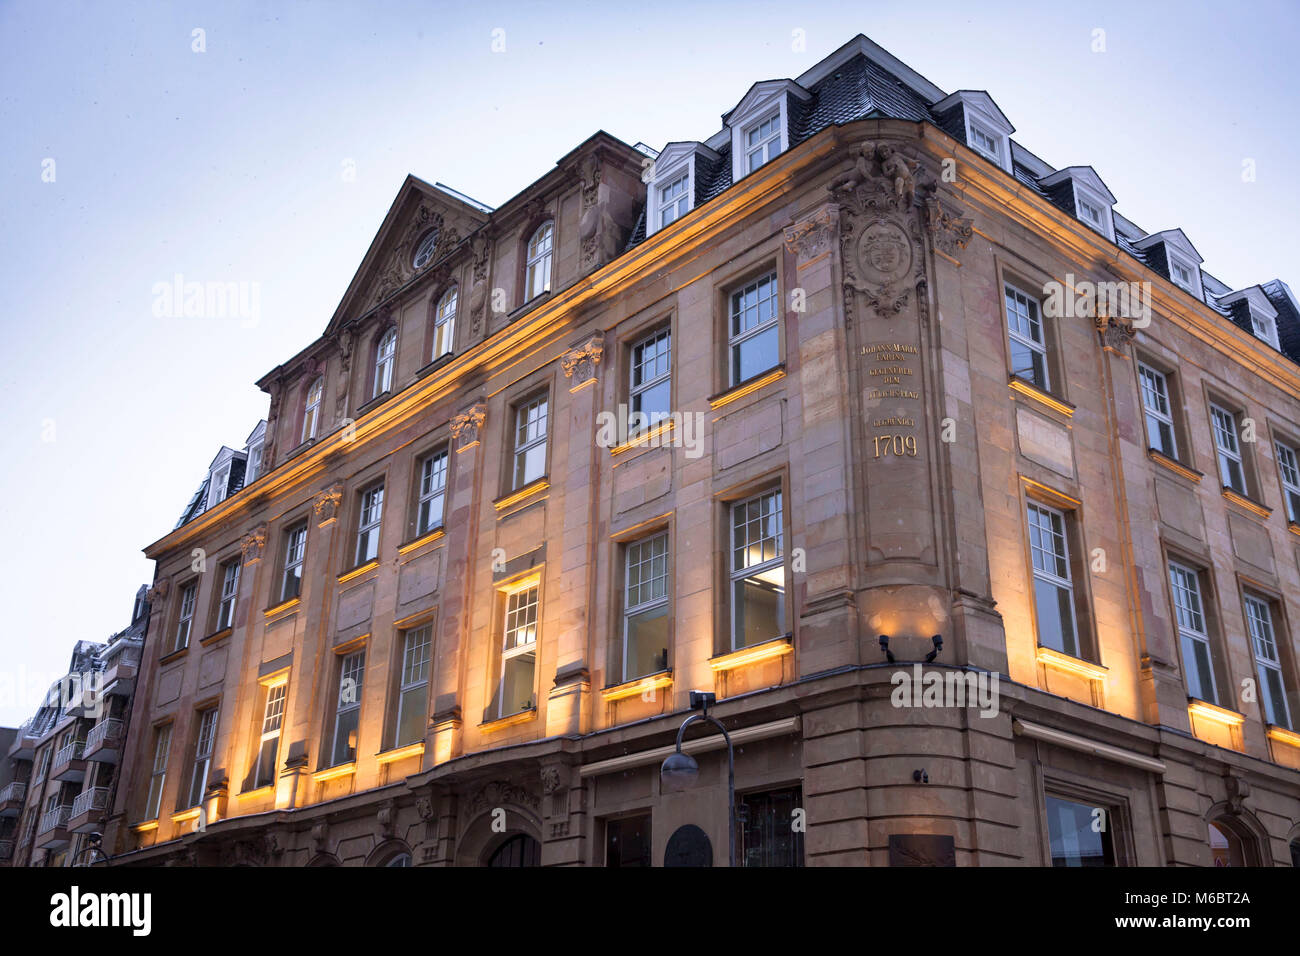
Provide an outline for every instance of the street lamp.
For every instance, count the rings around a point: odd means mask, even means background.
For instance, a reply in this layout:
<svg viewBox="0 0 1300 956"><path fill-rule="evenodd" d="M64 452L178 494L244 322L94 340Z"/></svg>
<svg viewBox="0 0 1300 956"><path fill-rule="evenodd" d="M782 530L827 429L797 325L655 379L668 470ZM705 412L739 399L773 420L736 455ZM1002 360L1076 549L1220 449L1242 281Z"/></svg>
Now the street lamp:
<svg viewBox="0 0 1300 956"><path fill-rule="evenodd" d="M721 731L726 742L728 758L728 831L729 867L736 867L735 831L736 827L734 773L734 751L730 737L724 725L715 718L708 715L708 707L717 701L714 692L689 691L690 709L702 711L686 718L678 732L675 751L666 758L661 767L661 791L675 793L682 792L694 786L698 782L699 768L697 761L681 749L685 730L693 723L699 721L709 721Z"/></svg>

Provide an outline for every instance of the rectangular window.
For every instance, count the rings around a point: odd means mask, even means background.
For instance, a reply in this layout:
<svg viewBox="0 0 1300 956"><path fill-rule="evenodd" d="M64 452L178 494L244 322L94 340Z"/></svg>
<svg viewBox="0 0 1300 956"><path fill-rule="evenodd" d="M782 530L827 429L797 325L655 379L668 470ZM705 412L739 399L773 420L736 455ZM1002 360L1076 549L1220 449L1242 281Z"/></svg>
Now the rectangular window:
<svg viewBox="0 0 1300 956"><path fill-rule="evenodd" d="M287 683L279 683L266 689L263 717L257 763L254 776L254 787L258 788L273 785L276 779L277 757L287 693Z"/></svg>
<svg viewBox="0 0 1300 956"><path fill-rule="evenodd" d="M188 802L186 808L198 806L202 803L206 790L215 737L217 711L215 707L201 712L196 739L195 755Z"/></svg>
<svg viewBox="0 0 1300 956"><path fill-rule="evenodd" d="M1048 795L1046 801L1050 848L1053 867L1107 867L1116 865L1113 838L1112 814L1107 808L1098 808ZM1098 825L1100 819L1105 825Z"/></svg>
<svg viewBox="0 0 1300 956"><path fill-rule="evenodd" d="M506 597L500 688L498 692L497 718L535 708L534 698L539 586L535 584L524 589L513 592Z"/></svg>
<svg viewBox="0 0 1300 956"><path fill-rule="evenodd" d="M420 469L419 490L417 502L417 520L416 537L421 536L444 524L445 494L449 456L445 447L421 459Z"/></svg>
<svg viewBox="0 0 1300 956"><path fill-rule="evenodd" d="M233 626L237 597L240 568L240 561L236 559L224 565L222 571L222 581L220 603L218 608L217 631L221 631Z"/></svg>
<svg viewBox="0 0 1300 956"><path fill-rule="evenodd" d="M244 483L245 487L253 483L259 476L261 472L261 464L263 448L263 443L259 442L249 448L247 458L246 473Z"/></svg>
<svg viewBox="0 0 1300 956"><path fill-rule="evenodd" d="M227 487L229 482L230 464L225 464L214 475L210 486L207 508L212 508L225 499Z"/></svg>
<svg viewBox="0 0 1300 956"><path fill-rule="evenodd" d="M1031 502L1028 506L1028 513L1038 641L1039 645L1053 649L1076 658L1081 658L1074 608L1074 595L1066 531L1066 517L1062 512Z"/></svg>
<svg viewBox="0 0 1300 956"><path fill-rule="evenodd" d="M741 867L803 867L804 861L803 826L794 826L796 813L801 813L803 804L801 786L773 791L747 794L737 797L739 824L741 831L738 847Z"/></svg>
<svg viewBox="0 0 1300 956"><path fill-rule="evenodd" d="M667 652L670 615L669 611L668 534L664 532L630 544L625 549L625 572L623 636L623 682L667 669Z"/></svg>
<svg viewBox="0 0 1300 956"><path fill-rule="evenodd" d="M1050 387L1045 339L1038 300L1008 284L1004 287L1010 345L1012 374L1031 383L1044 391L1049 391Z"/></svg>
<svg viewBox="0 0 1300 956"><path fill-rule="evenodd" d="M745 138L746 170L751 173L780 154L781 150L781 136L780 115L777 111L747 129Z"/></svg>
<svg viewBox="0 0 1300 956"><path fill-rule="evenodd" d="M774 489L732 505L731 578L731 625L732 651L780 637L785 631L784 599L786 588L783 543L782 491Z"/></svg>
<svg viewBox="0 0 1300 956"><path fill-rule="evenodd" d="M651 815L647 813L639 816L610 820L605 823L606 867L652 867Z"/></svg>
<svg viewBox="0 0 1300 956"><path fill-rule="evenodd" d="M290 529L286 534L284 565L282 578L281 601L287 601L297 597L301 594L307 525L305 521Z"/></svg>
<svg viewBox="0 0 1300 956"><path fill-rule="evenodd" d="M684 173L658 190L659 198L660 228L664 228L683 216L689 209L688 200L689 173Z"/></svg>
<svg viewBox="0 0 1300 956"><path fill-rule="evenodd" d="M1243 461L1238 441L1236 417L1233 413L1213 403L1210 407L1221 480L1224 487L1243 495L1247 494Z"/></svg>
<svg viewBox="0 0 1300 956"><path fill-rule="evenodd" d="M428 708L428 684L432 637L432 624L424 626L405 632L400 683L395 747L404 747L424 740L426 719Z"/></svg>
<svg viewBox="0 0 1300 956"><path fill-rule="evenodd" d="M191 633L197 589L197 582L192 582L182 587L178 622L172 651L177 651L188 646Z"/></svg>
<svg viewBox="0 0 1300 956"><path fill-rule="evenodd" d="M547 395L542 394L517 407L513 457L513 480L512 489L518 489L545 476L548 402Z"/></svg>
<svg viewBox="0 0 1300 956"><path fill-rule="evenodd" d="M1181 262L1170 258L1171 276L1174 282L1185 289L1190 291L1194 289L1192 272L1191 269Z"/></svg>
<svg viewBox="0 0 1300 956"><path fill-rule="evenodd" d="M338 690L332 749L331 766L352 762L356 758L359 727L359 719L364 673L364 650L345 655L340 662Z"/></svg>
<svg viewBox="0 0 1300 956"><path fill-rule="evenodd" d="M1300 467L1295 449L1281 442L1274 442L1276 451L1288 521L1294 524L1300 524Z"/></svg>
<svg viewBox="0 0 1300 956"><path fill-rule="evenodd" d="M1097 227L1102 229L1102 216L1101 209L1095 205L1080 198L1077 201L1080 219Z"/></svg>
<svg viewBox="0 0 1300 956"><path fill-rule="evenodd" d="M1257 667L1260 685L1259 695L1266 723L1292 730L1280 656L1274 628L1272 609L1267 599L1247 593L1244 597L1245 613Z"/></svg>
<svg viewBox="0 0 1300 956"><path fill-rule="evenodd" d="M1214 672L1209 636L1202 602L1200 576L1197 571L1174 562L1169 563L1169 573L1189 697L1212 703L1217 703Z"/></svg>
<svg viewBox="0 0 1300 956"><path fill-rule="evenodd" d="M988 133L981 127L972 124L970 128L971 132L971 148L1000 165L1000 144L998 139Z"/></svg>
<svg viewBox="0 0 1300 956"><path fill-rule="evenodd" d="M354 566L359 566L377 558L383 506L384 486L379 484L363 492L361 498L354 556Z"/></svg>
<svg viewBox="0 0 1300 956"><path fill-rule="evenodd" d="M648 429L669 416L671 400L671 337L669 329L662 329L636 342L631 349L629 436Z"/></svg>
<svg viewBox="0 0 1300 956"><path fill-rule="evenodd" d="M166 724L156 728L154 738L154 752L144 820L153 820L158 818L165 780L172 725Z"/></svg>
<svg viewBox="0 0 1300 956"><path fill-rule="evenodd" d="M752 378L776 366L780 362L778 323L780 302L776 272L749 284L731 295L729 342L731 359L730 366L730 382L733 386Z"/></svg>
<svg viewBox="0 0 1300 956"><path fill-rule="evenodd" d="M1139 362L1138 368L1149 446L1171 459L1177 460L1178 454L1166 375Z"/></svg>

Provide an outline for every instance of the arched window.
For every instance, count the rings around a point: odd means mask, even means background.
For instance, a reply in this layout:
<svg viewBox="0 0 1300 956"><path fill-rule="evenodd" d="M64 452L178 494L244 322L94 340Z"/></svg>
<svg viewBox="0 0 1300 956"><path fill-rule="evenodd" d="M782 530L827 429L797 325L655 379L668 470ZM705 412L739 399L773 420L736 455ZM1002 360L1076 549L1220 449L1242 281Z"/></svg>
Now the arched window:
<svg viewBox="0 0 1300 956"><path fill-rule="evenodd" d="M433 229L424 235L418 244L413 258L412 265L415 270L421 269L431 261L436 250L438 235L438 229Z"/></svg>
<svg viewBox="0 0 1300 956"><path fill-rule="evenodd" d="M301 441L305 442L316 437L319 424L320 409L323 393L323 376L318 376L310 385L306 394L306 402L304 411Z"/></svg>
<svg viewBox="0 0 1300 956"><path fill-rule="evenodd" d="M491 855L487 863L487 867L535 867L540 865L540 845L536 839L526 833L519 833L506 839Z"/></svg>
<svg viewBox="0 0 1300 956"><path fill-rule="evenodd" d="M1233 829L1221 821L1208 824L1209 840L1212 853L1212 865L1216 867L1241 867L1249 865L1243 841Z"/></svg>
<svg viewBox="0 0 1300 956"><path fill-rule="evenodd" d="M410 853L401 852L390 858L387 862L383 864L386 867L411 867L412 863Z"/></svg>
<svg viewBox="0 0 1300 956"><path fill-rule="evenodd" d="M397 334L396 328L390 328L379 340L376 350L374 380L372 394L372 399L391 389L392 383Z"/></svg>
<svg viewBox="0 0 1300 956"><path fill-rule="evenodd" d="M553 224L548 221L536 229L528 243L526 265L526 302L550 290L552 255Z"/></svg>
<svg viewBox="0 0 1300 956"><path fill-rule="evenodd" d="M458 300L457 288L453 285L442 297L437 307L435 320L434 339L431 359L436 359L453 351L453 343L454 329Z"/></svg>

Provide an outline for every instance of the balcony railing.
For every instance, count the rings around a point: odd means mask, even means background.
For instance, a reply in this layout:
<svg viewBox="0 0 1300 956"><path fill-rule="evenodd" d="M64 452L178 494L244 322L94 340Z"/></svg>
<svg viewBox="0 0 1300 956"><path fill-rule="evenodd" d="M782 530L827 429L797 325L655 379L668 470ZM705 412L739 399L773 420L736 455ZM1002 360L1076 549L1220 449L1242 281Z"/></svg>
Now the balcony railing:
<svg viewBox="0 0 1300 956"><path fill-rule="evenodd" d="M83 792L77 795L73 802L71 816L76 817L91 811L103 811L106 807L108 789L97 787Z"/></svg>
<svg viewBox="0 0 1300 956"><path fill-rule="evenodd" d="M7 803L13 801L20 803L25 799L28 786L26 782L18 781L12 781L0 791L0 804Z"/></svg>
<svg viewBox="0 0 1300 956"><path fill-rule="evenodd" d="M78 760L83 758L86 742L83 740L74 740L56 753L53 763L54 767L59 767L64 766L74 760Z"/></svg>
<svg viewBox="0 0 1300 956"><path fill-rule="evenodd" d="M120 739L123 722L116 718L109 718L99 722L89 732L85 745L84 752L90 753L99 749L107 743L117 743Z"/></svg>
<svg viewBox="0 0 1300 956"><path fill-rule="evenodd" d="M59 828L65 828L71 815L72 806L60 806L46 812L41 818L41 822L38 831L39 836Z"/></svg>

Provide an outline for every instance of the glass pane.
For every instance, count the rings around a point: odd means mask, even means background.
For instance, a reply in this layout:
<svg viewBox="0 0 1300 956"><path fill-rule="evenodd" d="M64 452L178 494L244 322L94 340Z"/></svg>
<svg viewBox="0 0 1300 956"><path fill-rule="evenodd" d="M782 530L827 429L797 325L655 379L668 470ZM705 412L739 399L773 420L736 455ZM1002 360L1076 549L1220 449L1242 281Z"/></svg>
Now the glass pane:
<svg viewBox="0 0 1300 956"><path fill-rule="evenodd" d="M506 716L534 707L535 666L535 655L532 651L506 659L503 669L501 707L500 716Z"/></svg>
<svg viewBox="0 0 1300 956"><path fill-rule="evenodd" d="M624 681L666 670L669 618L669 606L665 604L658 607L628 616L626 624L626 658L624 662Z"/></svg>
<svg viewBox="0 0 1300 956"><path fill-rule="evenodd" d="M1098 867L1115 865L1112 841L1113 814L1097 808L1047 795L1046 802L1052 863L1053 867Z"/></svg>
<svg viewBox="0 0 1300 956"><path fill-rule="evenodd" d="M734 645L737 649L777 638L784 633L784 568L778 567L773 570L735 581L733 593L734 623Z"/></svg>
<svg viewBox="0 0 1300 956"><path fill-rule="evenodd" d="M637 817L610 821L606 822L606 867L652 867L651 846L651 817L646 815Z"/></svg>
<svg viewBox="0 0 1300 956"><path fill-rule="evenodd" d="M795 812L803 804L801 787L791 789L744 795L738 798L740 833L738 844L740 855L740 865L748 867L803 867L803 833L792 826Z"/></svg>
<svg viewBox="0 0 1300 956"><path fill-rule="evenodd" d="M1079 657L1072 607L1072 594L1070 590L1040 579L1034 581L1039 644L1075 657Z"/></svg>
<svg viewBox="0 0 1300 956"><path fill-rule="evenodd" d="M426 683L402 692L400 699L396 746L402 747L424 740L428 689Z"/></svg>
<svg viewBox="0 0 1300 956"><path fill-rule="evenodd" d="M733 346L733 384L748 380L776 366L779 362L778 329L774 326Z"/></svg>

